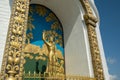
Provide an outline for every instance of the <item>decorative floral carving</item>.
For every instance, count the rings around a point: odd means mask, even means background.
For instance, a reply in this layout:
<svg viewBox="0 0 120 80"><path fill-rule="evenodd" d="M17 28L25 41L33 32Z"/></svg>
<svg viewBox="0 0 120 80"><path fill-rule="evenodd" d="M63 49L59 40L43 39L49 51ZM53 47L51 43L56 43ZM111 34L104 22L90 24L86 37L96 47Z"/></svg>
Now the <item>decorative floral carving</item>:
<svg viewBox="0 0 120 80"><path fill-rule="evenodd" d="M94 15L92 11L91 7L88 1L89 0L80 0L83 6L85 11L85 15L84 16L85 22L87 26L88 35L90 46L90 47L92 58L93 67L94 73L96 80L104 80L104 76L102 62L100 54L100 52L97 39L96 30L95 31L96 24L98 20L97 19Z"/></svg>
<svg viewBox="0 0 120 80"><path fill-rule="evenodd" d="M39 15L44 17L46 15L47 11L45 7L40 6L36 6L36 10Z"/></svg>
<svg viewBox="0 0 120 80"><path fill-rule="evenodd" d="M22 49L25 47L23 46L25 42L25 36L26 32L25 32L27 24L26 21L27 23L28 10L29 4L29 0L14 0L13 6L12 13L10 21L8 35L6 45L4 56L4 58L2 68L3 68L2 71L2 75L1 79L4 80L21 80L22 78L21 79L22 73L22 67L19 65L24 63L21 63L22 58L23 60L22 56L22 52L23 54Z"/></svg>
<svg viewBox="0 0 120 80"><path fill-rule="evenodd" d="M55 22L51 25L51 29L54 30L61 30L62 31L61 25L60 24L57 18L53 13L49 13L49 14L46 18L46 22L50 22L53 21Z"/></svg>

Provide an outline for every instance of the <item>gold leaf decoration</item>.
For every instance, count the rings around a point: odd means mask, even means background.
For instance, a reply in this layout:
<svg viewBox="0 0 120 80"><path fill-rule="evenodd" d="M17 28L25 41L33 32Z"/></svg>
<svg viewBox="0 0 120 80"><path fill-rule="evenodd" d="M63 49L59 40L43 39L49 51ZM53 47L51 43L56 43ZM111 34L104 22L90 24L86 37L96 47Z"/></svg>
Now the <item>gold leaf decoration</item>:
<svg viewBox="0 0 120 80"><path fill-rule="evenodd" d="M53 13L49 13L49 14L46 18L46 22L50 22L53 21L53 24L51 24L51 28L52 30L56 30L60 29L62 32L62 29L58 20L54 14Z"/></svg>
<svg viewBox="0 0 120 80"><path fill-rule="evenodd" d="M53 37L56 44L60 44L60 46L63 46L63 43L62 36L55 31L51 30L48 31L44 31L46 35L45 34L46 40L49 40L49 37L52 36Z"/></svg>
<svg viewBox="0 0 120 80"><path fill-rule="evenodd" d="M35 28L33 24L29 23L28 24L27 28L31 31Z"/></svg>
<svg viewBox="0 0 120 80"><path fill-rule="evenodd" d="M46 56L48 56L49 52L46 44L45 43L42 47L42 53Z"/></svg>
<svg viewBox="0 0 120 80"><path fill-rule="evenodd" d="M31 53L34 54L39 54L39 56L35 57L36 60L40 59L45 60L44 58L46 57L43 57L43 53L45 56L48 56L49 52L47 47L46 44L43 44L42 48L41 48L38 46L31 44L27 44L25 47L24 52L24 54L25 52L24 57L28 57L31 58ZM63 59L63 56L61 51L56 49L55 54L56 54L58 58ZM32 59L33 59L33 58L32 57Z"/></svg>
<svg viewBox="0 0 120 80"><path fill-rule="evenodd" d="M33 56L32 55L28 53L24 53L24 57L31 59L33 59Z"/></svg>
<svg viewBox="0 0 120 80"><path fill-rule="evenodd" d="M33 16L28 16L28 23L33 23L31 22L35 20L31 17Z"/></svg>
<svg viewBox="0 0 120 80"><path fill-rule="evenodd" d="M47 11L45 7L40 6L36 6L36 11L39 15L44 17L46 15Z"/></svg>
<svg viewBox="0 0 120 80"><path fill-rule="evenodd" d="M61 30L62 30L58 21L54 22L51 26L51 29L56 30L60 29Z"/></svg>
<svg viewBox="0 0 120 80"><path fill-rule="evenodd" d="M47 59L44 57L40 56L36 56L35 59L37 60L41 60L45 61Z"/></svg>
<svg viewBox="0 0 120 80"><path fill-rule="evenodd" d="M33 34L32 33L28 33L26 36L27 43L29 44L30 43L30 39L33 39Z"/></svg>
<svg viewBox="0 0 120 80"><path fill-rule="evenodd" d="M29 29L31 32L34 28L35 29L34 25L31 23L35 20L31 17L33 16L29 16L28 18L28 22L27 29Z"/></svg>
<svg viewBox="0 0 120 80"><path fill-rule="evenodd" d="M57 58L62 59L63 61L64 58L61 51L60 50L56 50L55 55L56 53Z"/></svg>
<svg viewBox="0 0 120 80"><path fill-rule="evenodd" d="M50 14L46 17L46 22L54 21L58 21L57 20L56 16L52 13L48 13Z"/></svg>
<svg viewBox="0 0 120 80"><path fill-rule="evenodd" d="M34 10L33 7L30 6L29 11L31 13L33 13Z"/></svg>
<svg viewBox="0 0 120 80"><path fill-rule="evenodd" d="M25 47L24 52L27 53L31 53L35 54L40 53L38 54L42 55L40 47L32 44L27 44Z"/></svg>
<svg viewBox="0 0 120 80"><path fill-rule="evenodd" d="M45 61L46 59L47 58L43 56L43 54L47 56L48 56L48 50L46 45L44 44L42 48L41 48L38 46L31 44L27 44L24 50L24 54L25 52L24 57L30 58L28 59L33 59L32 53L33 54L40 54L34 58L36 59L34 60L41 60Z"/></svg>

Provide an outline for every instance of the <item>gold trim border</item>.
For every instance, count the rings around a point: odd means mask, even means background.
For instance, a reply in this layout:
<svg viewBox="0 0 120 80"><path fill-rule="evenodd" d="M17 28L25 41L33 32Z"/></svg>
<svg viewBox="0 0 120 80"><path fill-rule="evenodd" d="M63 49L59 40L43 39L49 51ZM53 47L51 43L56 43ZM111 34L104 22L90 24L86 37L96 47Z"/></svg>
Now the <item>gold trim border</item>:
<svg viewBox="0 0 120 80"><path fill-rule="evenodd" d="M7 35L6 44L4 52L2 67L1 74L1 78L0 80L22 80L23 68L23 62L22 62L24 58L23 56L23 52L24 46L22 45L25 45L26 34L27 22L28 16L29 4L29 0L15 0L13 1L12 12L10 20L9 27Z"/></svg>
<svg viewBox="0 0 120 80"><path fill-rule="evenodd" d="M95 75L96 80L105 80L104 75L102 63L100 52L97 38L96 29L96 24L98 20L94 15L92 10L91 7L91 6L88 0L80 0L81 3L84 9L85 13L84 18L87 28L88 36L89 40L90 48L92 59L93 68L94 72L94 77Z"/></svg>
<svg viewBox="0 0 120 80"><path fill-rule="evenodd" d="M13 9L12 7L12 12L10 20L9 28L7 38L4 54L2 66L2 72L1 70L2 75L1 80L10 80L8 79L15 80L22 80L23 70L23 64L22 60L24 59L22 49L23 51L24 46L20 47L17 46L23 45L25 44L25 40L26 34L25 36L26 31L27 21L29 6L29 0L14 0ZM91 9L89 2L86 0L80 0L84 8L86 13L85 13L84 17L87 27L89 39L90 44L90 48L92 57L93 67L95 75L95 78L98 80L104 80L104 76L103 71L101 58L99 49L98 44L96 33L95 29L97 21L96 17L94 17L94 16ZM17 28L21 28L22 29L15 29L15 26L20 26ZM15 38L21 38L21 40L16 39L12 38L15 36ZM21 36L21 31L23 32ZM22 16L17 16L17 15L21 15ZM22 7L20 6L23 5ZM14 31L16 30L16 32ZM16 54L18 55L15 55Z"/></svg>

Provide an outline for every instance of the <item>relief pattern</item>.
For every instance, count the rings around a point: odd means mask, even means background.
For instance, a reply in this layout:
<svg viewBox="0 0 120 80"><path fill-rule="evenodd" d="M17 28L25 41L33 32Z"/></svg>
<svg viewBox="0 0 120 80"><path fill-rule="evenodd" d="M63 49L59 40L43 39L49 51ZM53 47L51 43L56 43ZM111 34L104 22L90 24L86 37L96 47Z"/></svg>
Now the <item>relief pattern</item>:
<svg viewBox="0 0 120 80"><path fill-rule="evenodd" d="M25 43L26 32L27 20L28 12L29 0L14 0L13 5L12 12L10 20L9 28L8 33L6 45L4 55L2 67L1 76L1 80L22 80L22 75L23 67L22 58L23 60L22 53L23 55L22 51L24 47Z"/></svg>
<svg viewBox="0 0 120 80"><path fill-rule="evenodd" d="M96 24L98 21L98 20L94 15L91 8L90 4L88 0L80 0L82 4L85 11L84 19L87 27L89 41L91 53L92 59L93 68L94 72L94 77L95 75L96 80L104 80L104 76L103 67L102 63L101 56L98 43L96 29Z"/></svg>

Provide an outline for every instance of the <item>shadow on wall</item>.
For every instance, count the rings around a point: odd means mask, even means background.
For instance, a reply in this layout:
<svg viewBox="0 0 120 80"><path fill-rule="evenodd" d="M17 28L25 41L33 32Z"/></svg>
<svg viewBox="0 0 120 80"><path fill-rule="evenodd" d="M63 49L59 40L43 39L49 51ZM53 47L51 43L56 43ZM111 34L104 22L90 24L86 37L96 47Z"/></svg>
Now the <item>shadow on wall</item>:
<svg viewBox="0 0 120 80"><path fill-rule="evenodd" d="M73 0L69 0L69 4L65 4L68 3L68 0L64 0L67 2L63 2L65 6L63 6L65 7L60 9L64 9L64 13L62 13L64 20L62 20L63 22L62 21L64 32L64 41L65 47L68 41L70 36L75 34L77 32L73 32L74 30L72 29L76 28L76 25L80 15L80 10L78 4L79 3L75 3L78 1ZM79 27L81 27L80 25ZM62 3L61 4L62 6Z"/></svg>
<svg viewBox="0 0 120 80"><path fill-rule="evenodd" d="M66 47L67 41L68 43L69 38L71 35L75 35L75 34L78 30L75 31L74 28L78 29L76 26L78 19L79 21L79 15L81 14L77 14L72 16L70 15L69 14L70 18L69 16L67 23L69 24L67 26L63 26L64 32L64 43ZM80 24L79 27L81 27ZM74 31L74 32L73 33L73 31ZM77 35L76 34L76 36L77 36Z"/></svg>

